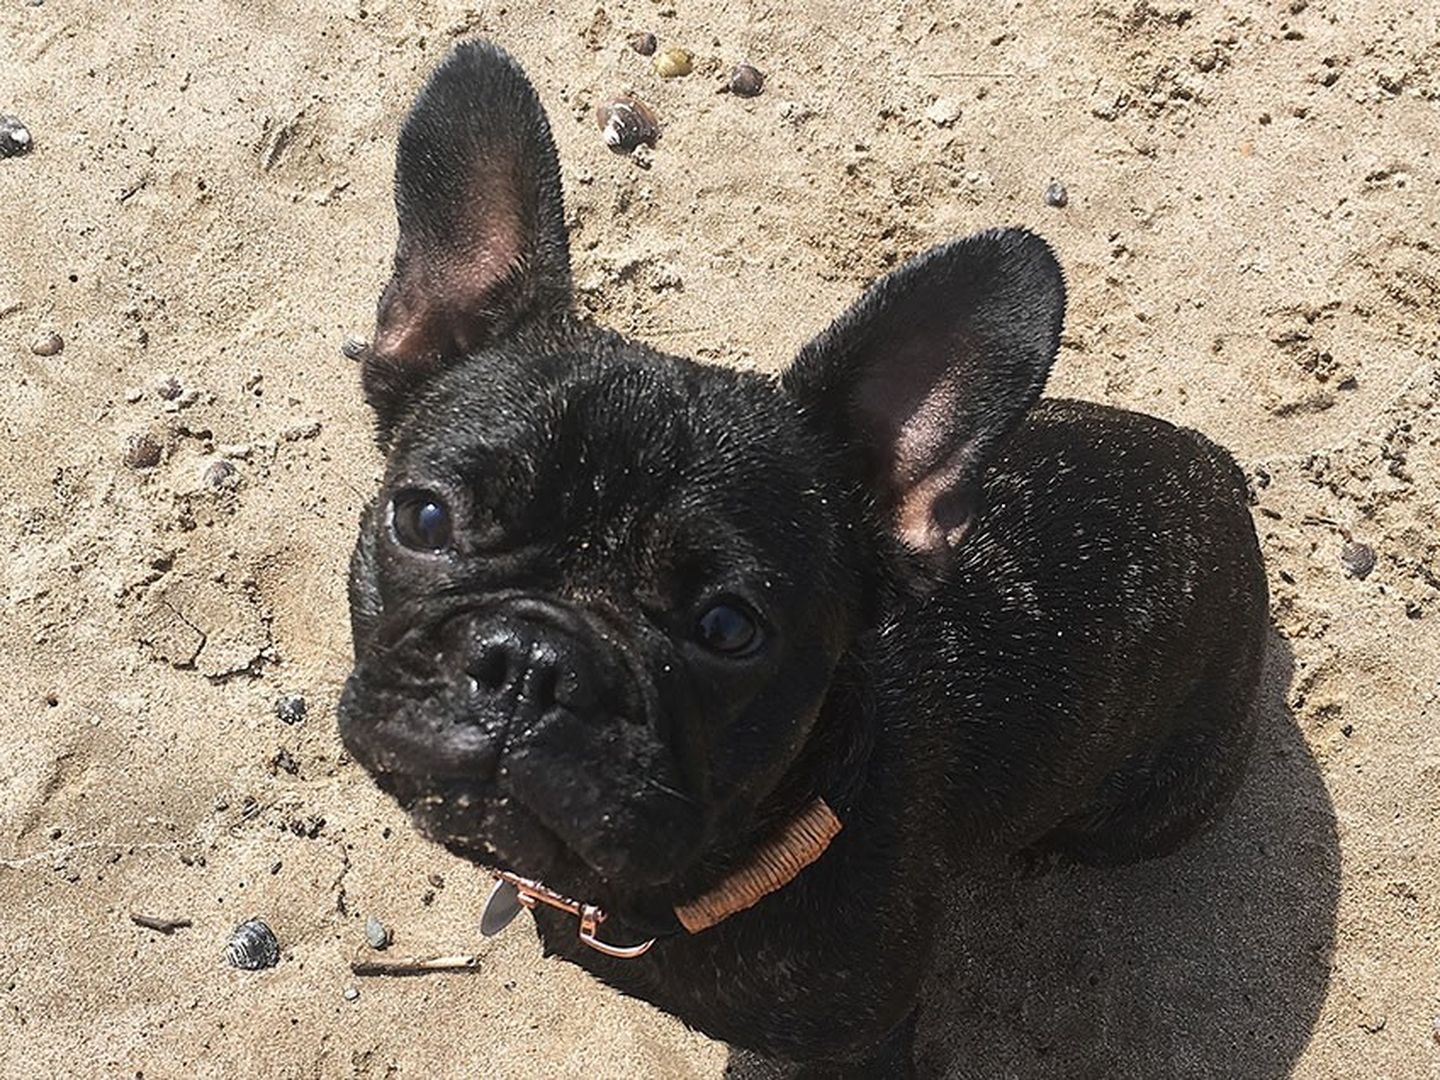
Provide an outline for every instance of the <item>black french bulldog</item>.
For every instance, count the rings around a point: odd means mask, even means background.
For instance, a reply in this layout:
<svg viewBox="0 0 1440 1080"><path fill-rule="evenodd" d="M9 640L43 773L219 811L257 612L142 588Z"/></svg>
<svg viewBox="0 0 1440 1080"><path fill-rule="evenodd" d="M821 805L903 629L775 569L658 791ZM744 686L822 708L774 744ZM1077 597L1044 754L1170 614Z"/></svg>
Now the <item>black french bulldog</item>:
<svg viewBox="0 0 1440 1080"><path fill-rule="evenodd" d="M399 242L362 377L388 463L381 492L364 514L350 585L356 663L339 709L343 743L430 837L479 864L516 875L502 903L532 905L544 947L715 1037L827 1075L909 1075L917 999L944 893L940 871L1017 853L1118 864L1166 854L1219 813L1238 784L1249 747L1268 611L1267 588L1241 473L1227 453L1200 435L1139 413L1039 396L1057 349L1064 304L1063 277L1046 243L1021 229L992 230L934 248L884 277L775 378L668 357L575 316L558 165L545 113L520 68L492 44L459 45L428 81L400 134L396 178Z"/></svg>

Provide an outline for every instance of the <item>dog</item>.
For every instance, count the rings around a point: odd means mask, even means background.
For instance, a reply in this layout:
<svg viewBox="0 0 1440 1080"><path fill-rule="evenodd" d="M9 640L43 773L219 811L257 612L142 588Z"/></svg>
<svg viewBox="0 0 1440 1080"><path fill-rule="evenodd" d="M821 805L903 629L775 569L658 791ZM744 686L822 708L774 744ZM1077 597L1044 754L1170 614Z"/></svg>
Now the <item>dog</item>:
<svg viewBox="0 0 1440 1080"><path fill-rule="evenodd" d="M454 48L425 84L399 135L395 190L400 235L361 376L386 464L379 493L363 514L349 584L355 657L338 712L343 745L430 838L499 876L482 928L492 933L529 907L544 948L714 1037L825 1076L909 1076L919 989L943 907L942 876L999 857L1118 864L1166 855L1222 811L1244 773L1268 619L1267 585L1241 470L1204 436L1134 411L1039 397L1057 352L1066 296L1062 274L1047 243L1021 228L995 229L934 247L880 279L775 377L669 356L595 325L574 313L559 169L546 115L522 69L495 45L470 41Z"/></svg>

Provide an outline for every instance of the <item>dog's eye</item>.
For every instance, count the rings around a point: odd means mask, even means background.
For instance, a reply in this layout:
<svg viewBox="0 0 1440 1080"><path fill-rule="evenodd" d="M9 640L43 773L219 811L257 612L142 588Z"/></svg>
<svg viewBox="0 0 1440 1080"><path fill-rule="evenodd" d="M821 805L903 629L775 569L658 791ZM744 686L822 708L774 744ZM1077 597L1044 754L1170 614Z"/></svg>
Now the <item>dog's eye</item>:
<svg viewBox="0 0 1440 1080"><path fill-rule="evenodd" d="M725 599L712 604L699 617L696 628L697 637L701 644L711 651L731 656L745 655L757 649L761 642L762 634L755 618L744 605L735 600Z"/></svg>
<svg viewBox="0 0 1440 1080"><path fill-rule="evenodd" d="M403 546L416 551L441 551L449 545L453 535L450 513L443 499L434 492L422 490L408 490L395 495L392 504L392 519L395 536Z"/></svg>

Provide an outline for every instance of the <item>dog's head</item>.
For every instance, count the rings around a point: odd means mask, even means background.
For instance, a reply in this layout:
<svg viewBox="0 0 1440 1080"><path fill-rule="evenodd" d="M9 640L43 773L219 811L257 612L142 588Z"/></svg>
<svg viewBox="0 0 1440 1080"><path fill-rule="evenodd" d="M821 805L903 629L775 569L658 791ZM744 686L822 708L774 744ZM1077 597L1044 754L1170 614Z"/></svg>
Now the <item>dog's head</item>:
<svg viewBox="0 0 1440 1080"><path fill-rule="evenodd" d="M574 318L558 168L545 114L520 69L494 46L460 45L428 81L400 135L396 183L400 241L362 377L387 457L383 488L364 515L350 579L355 665L340 707L343 742L432 837L474 859L605 898L682 889L709 854L737 843L816 779L804 774L821 738L840 739L826 716L838 663L871 626L889 588L922 588L943 574L974 513L978 478L993 448L1037 397L1056 348L1064 290L1048 248L1027 232L995 231L937 248L883 279L775 379L662 355Z"/></svg>

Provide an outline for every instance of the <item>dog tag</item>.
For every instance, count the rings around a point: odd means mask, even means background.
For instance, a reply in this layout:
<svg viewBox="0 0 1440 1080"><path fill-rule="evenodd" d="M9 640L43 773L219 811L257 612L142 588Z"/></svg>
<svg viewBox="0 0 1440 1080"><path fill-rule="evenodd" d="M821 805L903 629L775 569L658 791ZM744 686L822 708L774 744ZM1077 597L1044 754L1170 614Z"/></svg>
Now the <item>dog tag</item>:
<svg viewBox="0 0 1440 1080"><path fill-rule="evenodd" d="M507 881L501 880L496 883L482 913L480 928L482 935L488 937L497 935L509 925L522 909L517 886Z"/></svg>

